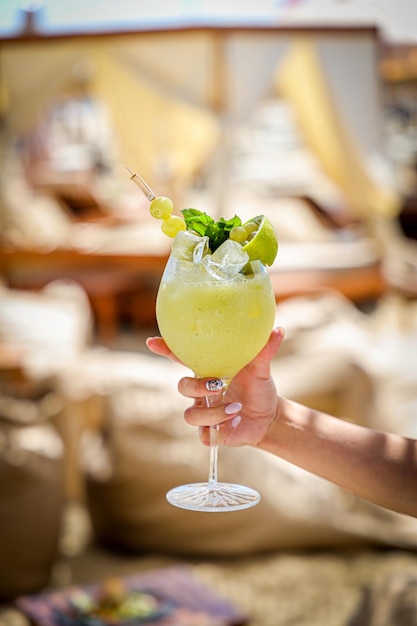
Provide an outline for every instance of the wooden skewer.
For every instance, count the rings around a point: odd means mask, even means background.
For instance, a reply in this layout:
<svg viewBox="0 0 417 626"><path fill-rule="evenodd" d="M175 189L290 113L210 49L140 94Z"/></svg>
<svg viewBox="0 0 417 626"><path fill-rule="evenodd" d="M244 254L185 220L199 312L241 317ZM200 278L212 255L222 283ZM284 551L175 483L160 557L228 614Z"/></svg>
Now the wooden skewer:
<svg viewBox="0 0 417 626"><path fill-rule="evenodd" d="M127 168L130 174L130 178L142 191L149 201L152 201L156 196L152 190L142 177L133 171L128 167Z"/></svg>

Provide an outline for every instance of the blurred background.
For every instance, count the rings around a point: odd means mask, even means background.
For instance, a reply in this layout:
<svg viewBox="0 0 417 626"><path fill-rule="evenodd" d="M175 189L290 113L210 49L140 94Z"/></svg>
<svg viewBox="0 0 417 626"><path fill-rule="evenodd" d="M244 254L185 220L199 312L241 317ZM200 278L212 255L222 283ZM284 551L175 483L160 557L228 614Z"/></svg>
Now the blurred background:
<svg viewBox="0 0 417 626"><path fill-rule="evenodd" d="M175 511L165 501L165 491L181 481L204 480L207 460L195 433L182 422L184 403L175 387L184 370L146 352L145 337L157 333L154 299L171 244L148 213L148 201L130 179L127 167L139 173L157 194L171 197L176 211L192 206L217 217L267 215L277 229L280 247L271 275L277 303L277 323L286 328L286 340L273 366L281 394L348 420L417 437L417 6L409 0L248 0L239 3L197 0L112 1L2 0L0 7L0 523L0 599L4 599L3 619L17 619L7 603L19 594L105 579L172 561L190 563L203 579L223 590L257 624L349 624L367 588L407 570L417 574L414 520L373 507L312 476L255 450L222 450L220 472L234 481L249 479L263 493L260 507L226 517ZM289 591L284 577L291 567L308 591L300 598L296 581Z"/></svg>

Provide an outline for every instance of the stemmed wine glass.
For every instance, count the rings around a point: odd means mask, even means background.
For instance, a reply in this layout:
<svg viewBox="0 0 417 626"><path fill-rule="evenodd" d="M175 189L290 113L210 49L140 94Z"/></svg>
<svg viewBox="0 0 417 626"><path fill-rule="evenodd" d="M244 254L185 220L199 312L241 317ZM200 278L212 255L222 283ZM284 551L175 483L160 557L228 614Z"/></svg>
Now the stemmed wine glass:
<svg viewBox="0 0 417 626"><path fill-rule="evenodd" d="M235 375L259 353L269 337L275 319L275 299L267 269L260 261L248 262L248 256L237 242L226 240L212 255L208 247L208 238L199 236L189 231L180 231L174 239L171 252L159 286L156 304L156 313L159 330L167 345L180 361L194 372L195 376L208 378L214 390L219 384L223 393L207 396L206 401L209 406L216 402L223 402L228 385ZM218 477L218 426L211 426L210 431L210 452L208 482L186 484L170 489L166 498L172 505L189 510L214 512L239 510L254 506L260 501L260 494L252 488L238 484L219 482ZM149 199L156 196L140 177L136 181Z"/></svg>

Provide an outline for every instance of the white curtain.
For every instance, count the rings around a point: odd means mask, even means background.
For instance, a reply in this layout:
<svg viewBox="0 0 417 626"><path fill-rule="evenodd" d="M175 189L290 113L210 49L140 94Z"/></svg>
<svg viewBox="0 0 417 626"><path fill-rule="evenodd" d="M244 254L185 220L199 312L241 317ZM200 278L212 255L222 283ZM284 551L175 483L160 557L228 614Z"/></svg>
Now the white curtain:
<svg viewBox="0 0 417 626"><path fill-rule="evenodd" d="M350 202L365 209L380 202L379 190L368 191L372 186L363 170L360 152L363 124L357 109L365 103L367 117L379 116L375 94L374 57L375 42L362 48L367 54L359 85L351 84L359 97L347 100L341 93L331 93L346 87L341 80L326 81L327 62L322 62L315 52L317 45L333 37L330 32L307 34L302 47L288 32L255 29L210 29L140 33L125 35L3 43L0 49L0 91L9 131L15 138L34 127L53 98L60 98L71 93L75 67L83 62L93 68L88 90L107 106L118 139L120 159L139 171L151 182L161 161L170 169L170 176L184 186L219 146L225 146L225 135L234 123L247 117L261 99L277 92L276 73L280 71L279 85L299 116L301 125L313 151L318 155L325 170L339 186ZM346 34L335 43L345 64L353 38ZM366 33L353 35L355 41L369 41L374 35ZM364 186L368 186L367 194L374 194L373 200L360 201ZM222 161L223 175L227 166L227 158ZM394 210L387 201L386 212ZM341 127L342 117L349 122ZM345 107L341 118L340 104ZM349 79L355 81L354 71Z"/></svg>

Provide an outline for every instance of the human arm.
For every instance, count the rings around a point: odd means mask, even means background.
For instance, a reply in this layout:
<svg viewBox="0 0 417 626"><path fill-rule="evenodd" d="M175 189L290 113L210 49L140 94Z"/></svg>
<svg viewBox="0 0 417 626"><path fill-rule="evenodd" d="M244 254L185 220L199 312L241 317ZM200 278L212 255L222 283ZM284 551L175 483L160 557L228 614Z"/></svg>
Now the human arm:
<svg viewBox="0 0 417 626"><path fill-rule="evenodd" d="M259 447L332 482L362 498L389 509L417 517L417 441L391 433L376 431L314 410L286 399L281 399L280 416L272 425Z"/></svg>
<svg viewBox="0 0 417 626"><path fill-rule="evenodd" d="M194 404L185 410L186 422L200 427L200 436L205 445L209 443L208 425L219 424L219 443L226 445L250 445L269 452L330 481L364 499L389 509L417 517L417 441L394 434L377 431L357 425L312 409L277 395L276 388L270 372L270 363L283 340L283 330L275 329L265 347L256 358L235 377L227 390L224 405L207 408L204 398L208 393L206 386L207 379L183 378L179 383L179 390L184 396L194 399ZM161 339L152 339L148 345L153 351L175 359Z"/></svg>

